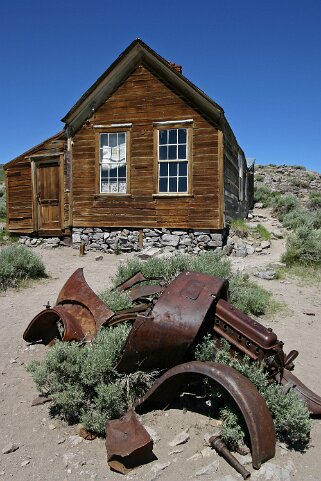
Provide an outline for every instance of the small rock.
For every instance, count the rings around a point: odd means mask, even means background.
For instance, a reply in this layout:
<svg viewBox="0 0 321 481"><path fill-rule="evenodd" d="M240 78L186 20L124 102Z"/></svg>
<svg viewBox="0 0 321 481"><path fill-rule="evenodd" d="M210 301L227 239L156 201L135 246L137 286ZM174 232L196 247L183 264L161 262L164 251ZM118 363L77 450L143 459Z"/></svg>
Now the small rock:
<svg viewBox="0 0 321 481"><path fill-rule="evenodd" d="M247 254L250 255L254 254L255 252L255 248L251 245L247 245Z"/></svg>
<svg viewBox="0 0 321 481"><path fill-rule="evenodd" d="M28 460L30 459L26 460L21 463L21 467L24 467L28 465L29 463L30 465L30 460Z"/></svg>
<svg viewBox="0 0 321 481"><path fill-rule="evenodd" d="M202 457L201 453L198 452L196 453L190 457L186 459L188 460L186 461L196 461L202 458Z"/></svg>
<svg viewBox="0 0 321 481"><path fill-rule="evenodd" d="M0 476L4 476L5 475L5 471L1 471L0 474Z"/></svg>
<svg viewBox="0 0 321 481"><path fill-rule="evenodd" d="M95 259L95 261L99 261L103 260L103 256L101 254L100 256L96 256Z"/></svg>
<svg viewBox="0 0 321 481"><path fill-rule="evenodd" d="M262 247L258 246L255 248L255 252L260 253L262 252Z"/></svg>
<svg viewBox="0 0 321 481"><path fill-rule="evenodd" d="M152 475L149 479L149 481L154 481L160 476L161 472L165 470L171 463L169 462L165 462L167 463L157 463L152 467L151 471Z"/></svg>
<svg viewBox="0 0 321 481"><path fill-rule="evenodd" d="M263 203L257 202L259 203L255 203L254 206L254 208L261 209L263 208Z"/></svg>
<svg viewBox="0 0 321 481"><path fill-rule="evenodd" d="M66 440L67 439L63 437L59 437L57 440L57 444L63 444Z"/></svg>
<svg viewBox="0 0 321 481"><path fill-rule="evenodd" d="M214 452L212 448L208 446L204 448L201 451L202 458L203 457L208 457L212 456Z"/></svg>
<svg viewBox="0 0 321 481"><path fill-rule="evenodd" d="M4 454L7 454L12 453L19 449L19 445L12 443L11 443L7 445L2 449L2 453Z"/></svg>
<svg viewBox="0 0 321 481"><path fill-rule="evenodd" d="M260 271L254 274L256 277L267 280L272 280L276 278L276 272L273 270L267 270L265 271Z"/></svg>
<svg viewBox="0 0 321 481"><path fill-rule="evenodd" d="M190 439L190 435L189 435L187 430L185 430L177 435L168 445L173 447L179 445L184 444Z"/></svg>
<svg viewBox="0 0 321 481"><path fill-rule="evenodd" d="M69 436L69 440L72 446L76 446L80 444L82 441L83 443L83 438L77 435L71 435L73 436Z"/></svg>
<svg viewBox="0 0 321 481"><path fill-rule="evenodd" d="M11 358L9 362L10 362L10 364L18 363L17 362L17 358Z"/></svg>
<svg viewBox="0 0 321 481"><path fill-rule="evenodd" d="M168 455L173 455L178 454L183 452L185 450L182 448L178 449L176 449L169 452Z"/></svg>
<svg viewBox="0 0 321 481"><path fill-rule="evenodd" d="M196 476L211 475L215 473L218 469L219 465L219 460L215 460L214 462L202 468L195 473Z"/></svg>
<svg viewBox="0 0 321 481"><path fill-rule="evenodd" d="M41 405L51 401L51 398L47 396L43 395L40 395L33 400L31 405L32 407L35 406Z"/></svg>
<svg viewBox="0 0 321 481"><path fill-rule="evenodd" d="M271 244L271 242L267 240L265 240L261 242L260 246L263 250L264 249L270 248Z"/></svg>
<svg viewBox="0 0 321 481"><path fill-rule="evenodd" d="M49 430L53 430L57 428L56 427L55 425L51 423L51 424L48 425Z"/></svg>

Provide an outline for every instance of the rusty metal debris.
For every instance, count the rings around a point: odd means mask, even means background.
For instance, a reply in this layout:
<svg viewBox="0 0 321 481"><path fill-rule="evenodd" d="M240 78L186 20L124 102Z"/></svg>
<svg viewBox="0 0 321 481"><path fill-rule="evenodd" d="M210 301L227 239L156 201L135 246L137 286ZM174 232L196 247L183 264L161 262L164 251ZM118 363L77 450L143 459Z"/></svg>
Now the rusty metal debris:
<svg viewBox="0 0 321 481"><path fill-rule="evenodd" d="M111 326L123 322L132 322L132 327L126 341L117 368L118 372L129 373L138 370L161 370L165 371L135 408L138 413L157 408L165 408L178 396L185 384L206 377L210 382L218 384L229 393L239 408L245 420L250 438L253 467L258 470L262 463L273 457L275 452L275 435L273 421L265 402L252 383L238 372L228 366L216 363L193 361L192 347L208 333L214 334L214 347L219 348L223 338L230 343L232 356L246 355L255 360L263 362L270 377L290 388L295 389L305 402L311 414L321 416L321 398L310 390L291 373L298 351L291 351L287 356L283 349L283 343L272 330L265 327L236 308L228 302L228 280L196 272L184 271L166 286L163 278L155 277L147 278L139 271L114 289L127 292L134 304L132 308L114 313L94 293L85 280L82 269L77 269L64 285L53 308L49 305L32 320L22 337L28 342L42 342L50 345L57 339L64 341L93 339L102 326ZM112 469L124 473L133 467L153 459L151 439L131 409L122 419L107 422L106 428L106 444L109 464ZM246 470L241 471L236 460L222 444L219 439L213 444L246 480L249 474Z"/></svg>
<svg viewBox="0 0 321 481"><path fill-rule="evenodd" d="M247 471L245 467L241 465L238 461L231 453L219 436L214 436L209 439L209 443L217 452L220 456L224 457L225 460L238 472L242 475L243 479L247 479L251 476L251 472Z"/></svg>
<svg viewBox="0 0 321 481"><path fill-rule="evenodd" d="M259 469L262 463L272 458L275 454L275 433L273 420L266 404L263 398L252 383L244 376L233 368L222 364L197 361L181 364L169 370L158 379L144 397L136 406L136 410L139 414L155 409L163 409L173 401L182 390L184 386L195 378L204 377L208 379L212 382L218 384L229 393L239 408L244 418L249 434L251 442L252 462L254 468Z"/></svg>
<svg viewBox="0 0 321 481"><path fill-rule="evenodd" d="M129 410L122 418L115 420L106 422L106 439L107 461L112 470L125 474L131 469L139 465L147 463L155 459L153 452L153 441L150 435L138 420L134 410Z"/></svg>
<svg viewBox="0 0 321 481"><path fill-rule="evenodd" d="M59 293L55 307L46 306L46 309L40 312L31 322L25 331L23 337L26 342L36 342L41 341L45 344L49 344L56 339L67 341L89 339L93 338L97 333L101 326L105 324L111 319L114 314L93 291L88 285L83 274L83 269L78 268L67 281Z"/></svg>

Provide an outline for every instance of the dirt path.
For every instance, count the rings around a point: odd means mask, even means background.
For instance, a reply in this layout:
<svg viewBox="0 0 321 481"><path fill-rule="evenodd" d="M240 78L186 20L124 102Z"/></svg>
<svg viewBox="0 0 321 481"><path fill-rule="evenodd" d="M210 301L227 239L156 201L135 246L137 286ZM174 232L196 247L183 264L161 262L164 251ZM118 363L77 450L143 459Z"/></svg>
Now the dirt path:
<svg viewBox="0 0 321 481"><path fill-rule="evenodd" d="M0 323L0 366L1 380L0 395L1 449L11 442L19 445L19 449L10 454L0 454L0 479L18 481L111 480L122 480L123 476L110 472L106 465L106 454L103 440L84 441L76 435L75 428L49 416L48 405L31 407L31 403L37 394L31 379L24 366L33 359L41 357L45 349L41 346L27 346L22 339L22 333L27 324L48 300L53 304L62 285L77 267L83 267L88 282L96 292L108 285L110 277L115 271L116 265L127 256L104 255L103 261L95 261L96 254L90 253L81 259L71 248L61 248L55 251L36 249L43 259L51 277L20 291L11 290L0 297L1 316ZM232 481L242 478L220 458L204 449L203 435L214 429L215 422L196 414L170 410L162 413L150 413L144 417L144 422L152 428L160 439L156 442L154 451L158 460L129 474L124 478L150 481L157 478L164 481L171 480L200 479L218 481ZM321 297L320 286L315 285L305 286L296 280L282 281L277 280L269 281L257 280L263 286L272 291L276 299L286 303L289 310L273 318L265 318L263 322L274 329L285 344L286 351L297 349L301 352L296 364L295 373L315 391L321 393L321 379L319 375L321 327ZM311 436L311 448L304 454L289 451L278 445L276 457L264 465L259 472L253 473L251 479L280 481L295 480L316 481L320 479L321 442L321 420L314 420ZM254 271L258 265L263 266L272 260L279 260L283 240L274 242L269 254L233 261L236 267ZM172 449L168 444L184 428L189 429L190 440L185 444ZM208 466L208 474L201 474L197 472ZM305 312L313 312L316 316L306 316Z"/></svg>

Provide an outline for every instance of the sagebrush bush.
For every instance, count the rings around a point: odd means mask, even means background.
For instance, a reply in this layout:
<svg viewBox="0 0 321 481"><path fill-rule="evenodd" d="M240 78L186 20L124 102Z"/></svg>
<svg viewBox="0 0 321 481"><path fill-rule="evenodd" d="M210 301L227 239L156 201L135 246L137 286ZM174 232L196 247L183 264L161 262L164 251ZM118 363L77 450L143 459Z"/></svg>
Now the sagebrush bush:
<svg viewBox="0 0 321 481"><path fill-rule="evenodd" d="M138 271L140 271L147 277L153 277L158 276L162 277L168 282L174 278L181 272L185 270L195 271L229 279L230 287L230 300L237 308L248 314L260 315L265 313L269 305L271 297L270 293L253 282L249 280L248 276L241 274L232 274L231 264L230 261L219 253L211 252L207 252L199 256L195 256L184 254L180 254L167 258L151 258L145 261L135 258L130 259L125 263L120 264L113 280L113 285L115 286L123 282Z"/></svg>
<svg viewBox="0 0 321 481"><path fill-rule="evenodd" d="M249 280L248 276L241 273L237 273L231 277L229 285L230 289L230 302L242 311L247 314L261 315L265 313L270 302L271 297L271 293Z"/></svg>
<svg viewBox="0 0 321 481"><path fill-rule="evenodd" d="M258 203L262 203L265 207L270 207L272 204L274 199L280 197L278 196L282 195L277 192L272 190L271 188L264 184L259 184L254 186L254 201Z"/></svg>
<svg viewBox="0 0 321 481"><path fill-rule="evenodd" d="M106 421L121 416L140 397L145 393L155 379L156 372L148 373L137 371L136 373L127 375L118 373L116 367L131 327L125 323L114 327L101 329L95 339L82 346L76 342L58 342L48 350L43 360L30 362L27 369L32 375L38 389L42 393L50 395L56 412L63 416L69 422L82 422L88 430L99 435L103 435Z"/></svg>
<svg viewBox="0 0 321 481"><path fill-rule="evenodd" d="M125 309L132 307L132 302L127 292L122 292L115 290L106 289L98 294L102 301L107 304L110 309L116 312L117 311Z"/></svg>
<svg viewBox="0 0 321 481"><path fill-rule="evenodd" d="M308 225L303 225L302 227L298 227L296 231L291 234L287 239L286 251L282 257L282 261L289 265L301 264L306 266L321 265L321 229L313 229Z"/></svg>
<svg viewBox="0 0 321 481"><path fill-rule="evenodd" d="M309 200L308 205L311 210L314 210L321 209L321 193L313 191L309 193Z"/></svg>
<svg viewBox="0 0 321 481"><path fill-rule="evenodd" d="M298 396L295 390L287 388L269 379L264 369L263 363L251 361L247 356L241 357L232 357L230 351L231 347L229 343L223 339L219 349L215 349L214 341L211 335L207 335L194 349L195 358L202 361L215 361L219 363L226 364L237 370L250 380L256 387L265 400L273 418L278 438L290 444L293 444L298 442L305 443L309 441L311 426L311 422L308 409L304 403ZM224 402L224 406L220 411L220 419L222 422L222 428L221 435L224 441L233 447L240 441L244 440L245 432L243 426L244 421L240 412L236 409L235 404L230 402L226 393L222 390L215 389L210 393L216 404L220 399Z"/></svg>
<svg viewBox="0 0 321 481"><path fill-rule="evenodd" d="M27 279L34 279L46 276L45 267L40 257L23 245L14 245L9 247L5 247L0 250L0 290L4 290L10 287L16 287L23 281Z"/></svg>
<svg viewBox="0 0 321 481"><path fill-rule="evenodd" d="M0 188L0 219L5 219L6 217L6 197L4 188Z"/></svg>
<svg viewBox="0 0 321 481"><path fill-rule="evenodd" d="M293 194L281 195L273 199L272 205L274 213L277 215L278 219L282 222L283 218L287 213L296 209L298 209L299 205L299 201L296 196L295 197Z"/></svg>

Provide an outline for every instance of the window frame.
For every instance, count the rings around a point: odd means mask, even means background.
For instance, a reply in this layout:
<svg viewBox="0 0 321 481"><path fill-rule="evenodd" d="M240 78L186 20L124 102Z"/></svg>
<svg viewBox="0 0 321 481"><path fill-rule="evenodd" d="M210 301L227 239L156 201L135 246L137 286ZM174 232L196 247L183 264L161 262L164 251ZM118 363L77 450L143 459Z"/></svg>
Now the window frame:
<svg viewBox="0 0 321 481"><path fill-rule="evenodd" d="M155 180L154 185L154 192L153 197L190 197L193 195L192 190L192 161L193 155L192 151L193 141L193 126L192 122L169 121L167 122L154 122L154 176ZM159 161L159 132L162 130L171 130L173 129L186 129L187 138L186 147L187 151L186 160L182 160L182 162L187 162L187 192L159 192L159 162L172 162L169 160ZM173 160L173 162L180 162L180 160Z"/></svg>
<svg viewBox="0 0 321 481"><path fill-rule="evenodd" d="M110 126L95 128L96 142L96 195L110 197L123 197L130 196L130 133L131 127L126 127L121 125L115 126ZM114 134L118 134L125 133L126 165L126 192L101 192L101 159L100 140L102 134Z"/></svg>

